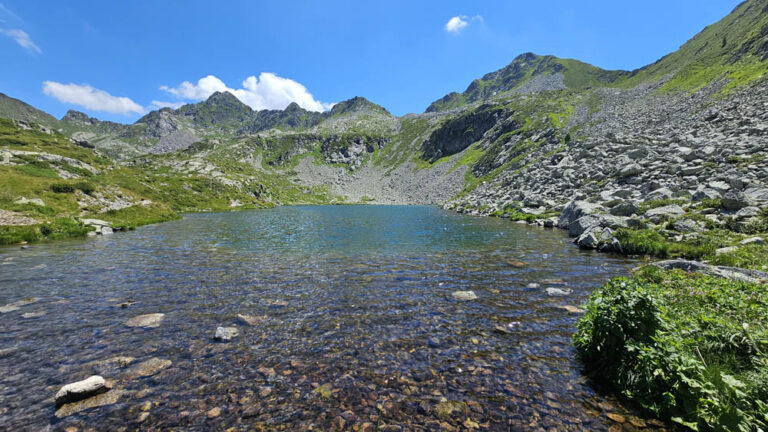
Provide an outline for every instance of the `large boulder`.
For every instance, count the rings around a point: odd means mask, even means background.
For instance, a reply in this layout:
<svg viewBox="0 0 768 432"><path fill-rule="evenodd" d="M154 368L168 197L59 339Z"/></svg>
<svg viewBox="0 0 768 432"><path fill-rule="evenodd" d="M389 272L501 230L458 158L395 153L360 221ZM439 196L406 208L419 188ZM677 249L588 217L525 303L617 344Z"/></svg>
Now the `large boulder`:
<svg viewBox="0 0 768 432"><path fill-rule="evenodd" d="M677 204L668 205L651 209L645 212L645 217L650 219L656 217L660 218L669 217L675 217L684 215L685 211Z"/></svg>
<svg viewBox="0 0 768 432"><path fill-rule="evenodd" d="M559 228L568 228L570 224L584 216L594 214L604 209L600 205L594 204L584 201L570 201L565 207L561 213L558 223Z"/></svg>

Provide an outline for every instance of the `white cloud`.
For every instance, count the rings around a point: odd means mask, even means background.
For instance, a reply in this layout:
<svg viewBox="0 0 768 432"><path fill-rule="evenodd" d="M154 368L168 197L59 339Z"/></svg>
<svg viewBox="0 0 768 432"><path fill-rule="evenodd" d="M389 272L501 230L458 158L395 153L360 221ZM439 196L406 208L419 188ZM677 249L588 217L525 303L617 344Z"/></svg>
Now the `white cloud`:
<svg viewBox="0 0 768 432"><path fill-rule="evenodd" d="M241 101L255 110L272 109L283 109L293 102L305 109L312 111L325 111L331 108L332 104L321 102L315 99L305 86L293 80L281 77L273 73L264 72L258 76L250 76L241 83L242 88L236 89L227 87L225 83L213 75L209 75L200 79L196 84L186 81L175 87L162 86L160 89L181 99L194 100L204 100L213 93L226 91L232 93Z"/></svg>
<svg viewBox="0 0 768 432"><path fill-rule="evenodd" d="M127 115L134 113L143 114L145 109L127 97L119 97L113 96L102 90L96 89L86 84L64 84L46 80L43 84L43 92L47 95L53 97L62 102L75 104L90 110Z"/></svg>
<svg viewBox="0 0 768 432"><path fill-rule="evenodd" d="M175 110L186 104L182 101L175 102L162 101L153 100L148 108L154 110L163 108L167 107Z"/></svg>
<svg viewBox="0 0 768 432"><path fill-rule="evenodd" d="M0 33L10 37L14 39L18 45L30 51L35 52L39 54L42 53L41 49L34 43L30 37L25 31L18 29L0 29Z"/></svg>
<svg viewBox="0 0 768 432"><path fill-rule="evenodd" d="M476 22L483 23L483 18L481 15L477 15L470 17L463 15L459 16L455 16L449 19L449 20L445 25L445 30L450 33L458 34L464 29L469 26L470 22Z"/></svg>
<svg viewBox="0 0 768 432"><path fill-rule="evenodd" d="M454 16L447 22L445 26L445 30L451 33L458 33L470 24L464 19L467 17L458 16Z"/></svg>

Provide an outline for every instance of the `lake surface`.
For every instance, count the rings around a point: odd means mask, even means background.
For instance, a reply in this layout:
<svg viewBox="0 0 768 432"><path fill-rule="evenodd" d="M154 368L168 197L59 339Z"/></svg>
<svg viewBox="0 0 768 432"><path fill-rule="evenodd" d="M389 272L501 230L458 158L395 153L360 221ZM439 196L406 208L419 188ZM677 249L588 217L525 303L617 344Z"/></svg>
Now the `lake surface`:
<svg viewBox="0 0 768 432"><path fill-rule="evenodd" d="M627 420L624 431L644 422L615 402L598 394L583 376L570 339L579 315L561 307L582 305L594 288L611 277L628 273L633 263L623 258L578 250L561 231L536 228L491 218L468 217L426 206L309 206L215 214L191 214L181 220L86 240L0 249L0 306L31 298L35 301L0 315L0 430L63 430L73 426L83 430L371 430L609 430L622 430L607 414L622 414ZM103 405L57 416L52 396L63 385L95 374L113 382L114 388L97 400ZM139 314L165 313L160 326L152 328L127 327L126 322ZM236 326L241 334L228 343L212 340L217 326ZM457 301L452 292L474 290L477 300ZM253 327L237 321L238 313L256 317ZM568 296L549 295L546 288L573 290Z"/></svg>

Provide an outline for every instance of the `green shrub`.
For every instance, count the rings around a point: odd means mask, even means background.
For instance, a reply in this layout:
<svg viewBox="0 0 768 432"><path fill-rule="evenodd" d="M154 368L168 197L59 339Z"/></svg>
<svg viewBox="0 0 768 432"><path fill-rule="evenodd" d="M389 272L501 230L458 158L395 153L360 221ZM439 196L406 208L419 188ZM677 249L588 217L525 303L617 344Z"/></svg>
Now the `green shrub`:
<svg viewBox="0 0 768 432"><path fill-rule="evenodd" d="M765 379L768 375L768 292L765 286L649 268L638 271L632 279L616 278L592 294L584 316L579 322L573 341L589 373L660 417L697 430L765 430L768 426L768 385Z"/></svg>
<svg viewBox="0 0 768 432"><path fill-rule="evenodd" d="M35 242L40 238L40 234L35 226L0 226L0 245L7 245L16 244L24 242Z"/></svg>
<svg viewBox="0 0 768 432"><path fill-rule="evenodd" d="M74 192L76 188L72 185L67 183L53 183L50 187L51 190L56 193L72 193Z"/></svg>
<svg viewBox="0 0 768 432"><path fill-rule="evenodd" d="M40 227L40 234L46 239L51 240L55 240L85 236L92 229L73 219L65 218L59 218L50 223L45 224Z"/></svg>

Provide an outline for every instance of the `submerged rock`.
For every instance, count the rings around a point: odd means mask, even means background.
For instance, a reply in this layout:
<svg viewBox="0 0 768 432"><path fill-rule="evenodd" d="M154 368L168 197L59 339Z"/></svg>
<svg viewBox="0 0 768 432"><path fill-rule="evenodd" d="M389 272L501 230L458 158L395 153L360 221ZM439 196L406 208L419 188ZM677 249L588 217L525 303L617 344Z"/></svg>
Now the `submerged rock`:
<svg viewBox="0 0 768 432"><path fill-rule="evenodd" d="M152 376L169 367L174 363L170 360L157 358L151 358L130 368L126 373L126 378L130 380L143 377Z"/></svg>
<svg viewBox="0 0 768 432"><path fill-rule="evenodd" d="M112 390L80 401L66 404L62 406L56 411L55 416L58 418L63 418L80 412L89 409L114 404L127 392L120 390Z"/></svg>
<svg viewBox="0 0 768 432"><path fill-rule="evenodd" d="M150 314L146 314L137 316L130 319L125 324L130 327L134 327L155 328L159 326L164 318L165 314L161 313L154 313Z"/></svg>
<svg viewBox="0 0 768 432"><path fill-rule="evenodd" d="M215 332L214 340L222 342L230 341L231 340L239 335L239 330L235 327L218 327Z"/></svg>
<svg viewBox="0 0 768 432"><path fill-rule="evenodd" d="M456 291L452 293L452 297L457 300L464 301L470 301L475 300L479 297L473 292L475 291Z"/></svg>
<svg viewBox="0 0 768 432"><path fill-rule="evenodd" d="M241 314L238 314L236 321L241 324L249 326L255 326L265 321L268 318L265 316L253 316Z"/></svg>
<svg viewBox="0 0 768 432"><path fill-rule="evenodd" d="M68 403L75 402L106 392L110 389L103 377L95 375L84 380L68 384L62 387L55 395L55 403L57 407L61 406Z"/></svg>
<svg viewBox="0 0 768 432"><path fill-rule="evenodd" d="M571 294L573 290L569 289L567 289L551 287L546 289L546 293L551 296L566 296Z"/></svg>

